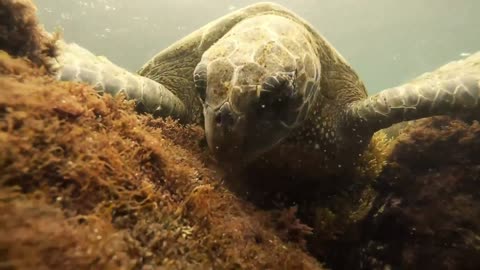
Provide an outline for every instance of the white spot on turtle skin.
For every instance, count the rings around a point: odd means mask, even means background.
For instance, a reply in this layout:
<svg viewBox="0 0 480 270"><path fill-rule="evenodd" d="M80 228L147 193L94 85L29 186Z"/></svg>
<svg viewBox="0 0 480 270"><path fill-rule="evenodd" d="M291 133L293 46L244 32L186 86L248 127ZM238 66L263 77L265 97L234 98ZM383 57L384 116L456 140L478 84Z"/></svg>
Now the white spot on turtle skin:
<svg viewBox="0 0 480 270"><path fill-rule="evenodd" d="M261 108L265 108L266 106L267 105L263 104L262 103Z"/></svg>
<svg viewBox="0 0 480 270"><path fill-rule="evenodd" d="M343 166L340 164L338 164L338 168L341 168Z"/></svg>
<svg viewBox="0 0 480 270"><path fill-rule="evenodd" d="M317 144L314 145L316 146L314 146L316 150L318 150L320 146L319 146L318 142Z"/></svg>

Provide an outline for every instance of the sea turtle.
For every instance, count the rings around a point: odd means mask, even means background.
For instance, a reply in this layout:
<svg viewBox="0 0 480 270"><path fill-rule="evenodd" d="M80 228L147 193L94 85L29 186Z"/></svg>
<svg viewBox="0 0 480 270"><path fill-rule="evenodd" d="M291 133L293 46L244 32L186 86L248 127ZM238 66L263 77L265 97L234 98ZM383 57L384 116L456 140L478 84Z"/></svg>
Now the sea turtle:
<svg viewBox="0 0 480 270"><path fill-rule="evenodd" d="M208 145L220 163L232 165L248 164L260 160L302 175L314 175L318 172L336 174L351 169L368 144L375 132L399 122L436 115L478 113L480 86L480 52L466 59L450 63L431 73L426 74L402 86L385 90L369 97L364 85L350 65L309 23L280 5L269 3L259 3L240 9L210 23L163 50L146 63L135 75L101 57L97 57L77 45L59 42L60 53L54 69L59 79L83 81L96 86L97 90L115 94L122 92L128 97L137 101L138 109L159 116L171 116L185 123L203 123Z"/></svg>

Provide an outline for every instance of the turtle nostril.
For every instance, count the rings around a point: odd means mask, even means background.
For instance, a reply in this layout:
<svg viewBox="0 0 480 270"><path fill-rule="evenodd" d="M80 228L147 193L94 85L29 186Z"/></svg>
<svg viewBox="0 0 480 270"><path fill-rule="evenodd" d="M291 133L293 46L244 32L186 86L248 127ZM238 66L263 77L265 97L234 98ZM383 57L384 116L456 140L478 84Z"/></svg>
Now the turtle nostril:
<svg viewBox="0 0 480 270"><path fill-rule="evenodd" d="M229 127L233 125L234 123L234 119L231 113L227 108L223 107L217 113L215 117L215 123L216 121L217 125L221 125L227 127Z"/></svg>
<svg viewBox="0 0 480 270"><path fill-rule="evenodd" d="M221 113L218 113L215 117L215 121L217 124L221 124L222 122L222 117Z"/></svg>

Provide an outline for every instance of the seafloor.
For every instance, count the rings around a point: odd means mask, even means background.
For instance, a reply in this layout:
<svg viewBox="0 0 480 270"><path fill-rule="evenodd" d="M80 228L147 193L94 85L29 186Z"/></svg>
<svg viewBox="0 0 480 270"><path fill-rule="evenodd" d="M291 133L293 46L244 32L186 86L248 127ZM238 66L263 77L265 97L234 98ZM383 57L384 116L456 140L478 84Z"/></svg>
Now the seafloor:
<svg viewBox="0 0 480 270"><path fill-rule="evenodd" d="M389 133L393 139L382 133L377 134L355 179L344 180L338 189L322 192L322 182L295 185L295 189L279 187L281 182L273 171L241 176L234 184L217 168L203 145L201 127L182 126L170 120L155 119L135 113L132 102L109 96L98 96L91 87L75 83L55 81L48 73L48 59L56 54L51 37L46 37L38 25L32 3L26 0L0 0L0 149L0 269L342 269L480 269L480 127L477 121L465 122L445 117L426 119Z"/></svg>

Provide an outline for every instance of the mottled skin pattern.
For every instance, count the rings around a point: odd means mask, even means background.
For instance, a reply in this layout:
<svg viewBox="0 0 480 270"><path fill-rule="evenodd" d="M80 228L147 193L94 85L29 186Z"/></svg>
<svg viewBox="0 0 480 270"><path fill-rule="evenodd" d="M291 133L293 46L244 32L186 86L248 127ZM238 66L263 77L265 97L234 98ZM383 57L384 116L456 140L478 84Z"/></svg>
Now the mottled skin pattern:
<svg viewBox="0 0 480 270"><path fill-rule="evenodd" d="M376 130L390 126L398 122L411 120L434 115L477 115L479 111L480 73L480 51L465 59L451 62L439 68L433 72L426 73L411 81L401 86L384 90L377 94L359 102L352 104L348 109L345 120L350 125L355 122L356 125L361 125Z"/></svg>
<svg viewBox="0 0 480 270"><path fill-rule="evenodd" d="M150 113L157 117L163 117L170 116L179 119L183 119L187 118L185 106L182 101L162 85L148 78L133 74L120 67L117 66L104 57L98 57L94 55L89 51L75 44L67 44L62 40L57 40L56 45L61 53L51 61L51 71L56 74L57 79L65 81L74 81L83 82L92 85L100 93L108 93L112 95L123 93L128 99L132 99L137 101L137 110Z"/></svg>
<svg viewBox="0 0 480 270"><path fill-rule="evenodd" d="M463 61L451 63L433 73L425 75L401 87L385 90L374 96L367 98L365 87L357 75L339 53L304 20L279 5L267 3L260 3L238 10L208 24L162 51L143 66L134 79L155 81L159 86L150 85L142 90L142 99L135 98L147 113L167 107L170 112L157 115L172 115L184 122L204 124L208 145L221 164L238 167L249 164L260 164L271 169L284 169L288 174L309 177L343 173L351 170L375 131L402 121L443 114L478 113L478 104L480 73L480 53ZM128 94L138 90L128 88L126 84L107 83L103 85L113 93L122 91ZM77 79L85 67L73 64L74 76L64 76L64 80ZM178 101L174 97L179 99L182 106L177 105ZM68 61L62 65L69 67ZM63 71L60 67L59 78Z"/></svg>

